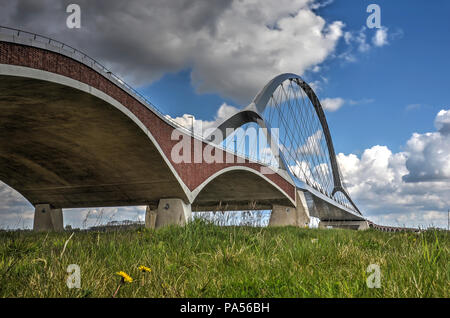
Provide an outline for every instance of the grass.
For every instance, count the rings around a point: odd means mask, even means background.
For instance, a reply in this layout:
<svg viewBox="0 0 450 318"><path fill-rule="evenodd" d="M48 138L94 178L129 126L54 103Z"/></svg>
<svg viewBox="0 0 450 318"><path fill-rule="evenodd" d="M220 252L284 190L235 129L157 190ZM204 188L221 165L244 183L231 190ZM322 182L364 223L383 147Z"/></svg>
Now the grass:
<svg viewBox="0 0 450 318"><path fill-rule="evenodd" d="M446 297L450 296L449 241L448 232L427 231L420 234L408 233L384 233L373 230L357 231L334 229L303 229L291 227L278 228L220 227L198 220L184 227L169 227L158 230L141 229L103 232L78 231L67 241L73 232L57 233L35 233L28 231L0 231L0 297L111 297L119 284L120 278L115 272L124 271L133 278L133 282L120 287L117 297ZM67 268L71 264L78 264L81 270L81 289L70 289L66 286ZM365 281L369 275L366 270L370 264L379 264L381 271L381 288L368 288ZM139 271L139 265L147 266L153 270L149 273Z"/></svg>

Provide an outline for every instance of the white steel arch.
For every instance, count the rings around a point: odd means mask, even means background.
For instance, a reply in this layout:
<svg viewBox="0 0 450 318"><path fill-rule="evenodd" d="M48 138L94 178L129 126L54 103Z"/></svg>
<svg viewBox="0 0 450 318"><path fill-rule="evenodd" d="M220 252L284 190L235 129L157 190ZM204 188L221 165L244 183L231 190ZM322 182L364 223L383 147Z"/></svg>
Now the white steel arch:
<svg viewBox="0 0 450 318"><path fill-rule="evenodd" d="M267 83L263 89L258 93L250 104L242 110L220 123L216 128L226 140L230 133L230 128L235 129L252 122L257 124L263 128L269 128L272 126L266 112L275 98L274 95L280 87L284 89L283 85L286 83L292 87L298 87L299 95L294 98L300 99L300 94L306 94L303 98L303 103L307 99L312 107L315 115L311 120L317 120L320 125L320 130L325 142L327 155L326 162L329 162L331 173L330 179L333 184L326 184L330 191L326 191L320 183L327 183L326 176L316 174L323 180L319 182L307 180L308 185L340 204L360 214L361 213L349 195L343 184L339 167L336 158L334 147L329 129L323 109L320 102L312 88L298 75L291 73L285 73L277 76ZM279 167L291 173L295 179L296 173L293 173L292 161L297 155L293 155L297 150L287 153L281 149L287 149L286 144L282 143L279 145L281 152ZM290 102L295 96L284 91L285 95L281 97L282 102ZM300 105L296 107L292 106L291 113L288 115L295 117ZM295 140L295 132L305 127L297 127L290 132L291 138ZM274 142L270 134L270 130L267 130L267 139L270 144ZM217 143L222 141L214 140L210 137L216 133L214 131L206 140ZM299 145L292 141L291 146ZM308 125L304 121L303 126ZM277 101L277 106L281 102ZM338 193L342 193L341 197Z"/></svg>

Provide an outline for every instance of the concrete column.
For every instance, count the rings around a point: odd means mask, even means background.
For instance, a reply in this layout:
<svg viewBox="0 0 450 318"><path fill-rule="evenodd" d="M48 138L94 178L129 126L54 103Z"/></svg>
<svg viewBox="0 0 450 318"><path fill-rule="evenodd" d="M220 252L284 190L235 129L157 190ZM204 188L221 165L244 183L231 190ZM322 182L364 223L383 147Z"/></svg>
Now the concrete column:
<svg viewBox="0 0 450 318"><path fill-rule="evenodd" d="M184 225L188 223L191 217L191 204L186 204L180 199L160 199L156 213L155 228L157 229L169 225Z"/></svg>
<svg viewBox="0 0 450 318"><path fill-rule="evenodd" d="M320 221L319 226L319 228L325 228L329 227L336 228L348 229L359 230L365 230L369 229L369 224L368 222L364 220L359 220L361 221Z"/></svg>
<svg viewBox="0 0 450 318"><path fill-rule="evenodd" d="M145 219L145 227L148 228L155 229L157 213L157 210L151 210L150 206L147 206L146 210Z"/></svg>
<svg viewBox="0 0 450 318"><path fill-rule="evenodd" d="M269 226L287 226L308 227L310 220L310 216L309 211L303 191L297 191L297 208L292 207L277 205L273 205L271 216L269 222Z"/></svg>
<svg viewBox="0 0 450 318"><path fill-rule="evenodd" d="M63 224L63 218L62 209L55 209L50 206L50 204L39 204L35 206L35 211L33 227L33 231L64 231Z"/></svg>

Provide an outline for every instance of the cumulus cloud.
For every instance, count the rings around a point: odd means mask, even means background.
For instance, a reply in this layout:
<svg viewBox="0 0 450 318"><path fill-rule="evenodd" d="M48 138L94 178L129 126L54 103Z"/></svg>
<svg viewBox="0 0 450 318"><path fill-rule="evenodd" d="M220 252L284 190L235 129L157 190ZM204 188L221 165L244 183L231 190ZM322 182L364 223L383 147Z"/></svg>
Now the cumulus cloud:
<svg viewBox="0 0 450 318"><path fill-rule="evenodd" d="M414 133L408 141L404 152L394 153L385 146L375 146L364 151L360 157L353 154L346 155L341 152L337 157L346 184L352 197L356 200L360 207L370 219L380 223L415 226L446 225L446 212L450 204L450 198L448 194L450 190L450 135L442 133L440 129L446 125L448 109L438 113L435 121L438 132L420 134Z"/></svg>
<svg viewBox="0 0 450 318"><path fill-rule="evenodd" d="M450 110L440 110L435 119L436 132L422 134L414 133L408 142L406 150L409 154L406 166L410 172L403 177L405 182L418 182L423 181L446 180L450 179Z"/></svg>
<svg viewBox="0 0 450 318"><path fill-rule="evenodd" d="M340 97L336 98L326 98L321 100L321 104L324 109L332 112L337 110L343 106L345 101L341 98Z"/></svg>
<svg viewBox="0 0 450 318"><path fill-rule="evenodd" d="M438 131L443 135L449 135L450 133L450 110L441 110L437 115L437 116L435 120L435 125Z"/></svg>
<svg viewBox="0 0 450 318"><path fill-rule="evenodd" d="M13 1L2 1L1 20L3 24L21 28L53 37L84 51L135 85L149 84L168 72L174 72L188 68L192 69L191 80L199 93L213 92L243 103L248 103L267 81L280 73L291 72L302 74L305 70L323 62L334 50L343 33L344 24L339 20L328 23L313 10L328 3L311 0L294 0L266 1L213 0L209 1L191 0L167 1L163 0L95 1L81 0L77 1L81 8L81 29L67 29L66 24L67 14L65 10L68 2L47 0L37 2L32 0Z"/></svg>
<svg viewBox="0 0 450 318"><path fill-rule="evenodd" d="M410 140L407 143L407 151L409 152L409 156L406 165L410 173L404 176L404 181L409 182L429 181L446 179L450 178L450 137L447 133L446 135L439 133L430 133L422 134L414 133Z"/></svg>

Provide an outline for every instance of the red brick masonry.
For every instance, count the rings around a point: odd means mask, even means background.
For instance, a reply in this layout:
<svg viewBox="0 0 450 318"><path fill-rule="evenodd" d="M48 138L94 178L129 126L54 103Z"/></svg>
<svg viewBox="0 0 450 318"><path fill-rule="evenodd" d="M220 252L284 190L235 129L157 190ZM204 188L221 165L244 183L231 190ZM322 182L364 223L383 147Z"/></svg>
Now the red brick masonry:
<svg viewBox="0 0 450 318"><path fill-rule="evenodd" d="M29 46L0 41L0 64L6 64L22 66L46 71L65 76L84 83L93 87L105 93L119 102L127 108L147 127L158 143L180 177L190 190L192 191L213 174L227 167L234 166L245 166L259 172L262 166L257 163L252 163L247 161L239 164L235 163L215 163L211 164L203 163L183 163L177 164L172 161L171 156L171 152L172 148L178 141L171 140L171 134L174 128L160 118L139 101L124 90L88 66L61 54L46 50ZM265 176L276 184L282 189L295 201L295 187L277 174L270 174ZM203 149L207 144L202 142Z"/></svg>

